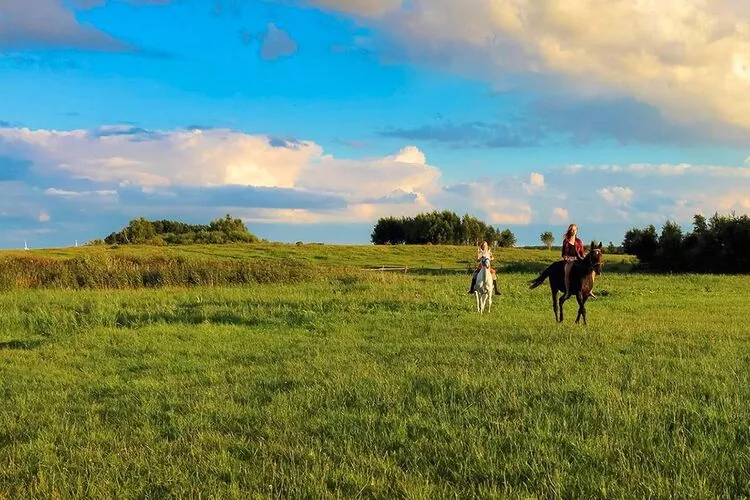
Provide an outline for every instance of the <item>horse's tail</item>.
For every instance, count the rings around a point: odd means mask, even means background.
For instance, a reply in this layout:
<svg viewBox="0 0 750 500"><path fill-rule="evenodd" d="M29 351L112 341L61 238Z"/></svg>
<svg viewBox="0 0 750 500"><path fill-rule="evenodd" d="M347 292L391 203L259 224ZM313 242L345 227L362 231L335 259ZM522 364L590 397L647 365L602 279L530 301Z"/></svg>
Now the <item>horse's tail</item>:
<svg viewBox="0 0 750 500"><path fill-rule="evenodd" d="M539 276L530 282L529 287L530 289L534 289L544 283L545 280L549 277L551 268L552 266L550 265L543 271L539 275Z"/></svg>

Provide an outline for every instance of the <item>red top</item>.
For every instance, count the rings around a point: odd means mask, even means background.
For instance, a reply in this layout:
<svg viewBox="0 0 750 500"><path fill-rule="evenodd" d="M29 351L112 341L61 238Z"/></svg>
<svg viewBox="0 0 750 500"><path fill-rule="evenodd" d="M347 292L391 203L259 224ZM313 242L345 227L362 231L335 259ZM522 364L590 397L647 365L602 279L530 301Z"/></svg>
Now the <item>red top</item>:
<svg viewBox="0 0 750 500"><path fill-rule="evenodd" d="M582 259L585 258L584 247L582 240L581 241L577 236L575 240L575 245L571 245L567 239L563 241L562 248L562 257L578 257Z"/></svg>

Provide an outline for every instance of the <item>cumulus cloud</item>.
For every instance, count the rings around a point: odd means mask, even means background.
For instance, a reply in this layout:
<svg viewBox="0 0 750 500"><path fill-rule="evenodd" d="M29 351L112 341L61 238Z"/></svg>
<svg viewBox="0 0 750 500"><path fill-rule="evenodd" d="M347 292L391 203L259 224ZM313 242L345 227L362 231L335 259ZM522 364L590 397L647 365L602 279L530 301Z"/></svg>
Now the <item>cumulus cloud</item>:
<svg viewBox="0 0 750 500"><path fill-rule="evenodd" d="M553 76L569 90L586 97L625 96L653 106L672 122L685 123L715 121L747 129L750 125L750 101L746 97L750 88L750 26L748 8L744 3L730 0L685 2L681 0L614 0L602 3L598 0L577 0L573 2L531 2L523 0L469 0L462 2L447 0L375 1L316 0L311 3L353 15L386 33L406 57L441 65L453 71L464 71L505 86L510 75L528 75L542 79Z"/></svg>
<svg viewBox="0 0 750 500"><path fill-rule="evenodd" d="M229 207L251 210L254 217L273 215L283 217L307 211L321 220L369 220L382 214L413 212L431 208L424 194L433 191L440 174L438 169L428 164L425 155L417 147L406 147L390 156L356 160L338 158L326 153L314 142L268 136L257 136L224 129L155 131L126 126L107 126L96 129L61 131L20 128L0 128L0 158L14 179L18 172L26 172L25 177L30 182L54 184L43 187L35 198L39 203L96 204L106 203L126 207L165 207L184 206Z"/></svg>
<svg viewBox="0 0 750 500"><path fill-rule="evenodd" d="M579 165L519 173L508 173L482 179L466 178L464 182L444 183L439 168L430 164L423 151L411 145L386 156L353 159L333 156L313 141L254 135L225 129L153 131L131 127L111 126L88 130L59 131L0 127L0 158L10 174L0 180L0 214L5 228L12 220L54 229L75 221L94 220L98 228L106 226L105 219L123 221L136 216L190 218L197 221L230 212L250 222L299 224L303 222L333 224L373 223L379 216L411 215L438 208L473 214L497 226L566 225L571 222L613 230L611 225L659 224L668 218L689 223L694 213L750 211L750 166L671 164Z"/></svg>
<svg viewBox="0 0 750 500"><path fill-rule="evenodd" d="M598 190L597 191L601 198L610 203L615 204L626 204L632 200L634 192L630 187L613 186L611 187L605 187Z"/></svg>

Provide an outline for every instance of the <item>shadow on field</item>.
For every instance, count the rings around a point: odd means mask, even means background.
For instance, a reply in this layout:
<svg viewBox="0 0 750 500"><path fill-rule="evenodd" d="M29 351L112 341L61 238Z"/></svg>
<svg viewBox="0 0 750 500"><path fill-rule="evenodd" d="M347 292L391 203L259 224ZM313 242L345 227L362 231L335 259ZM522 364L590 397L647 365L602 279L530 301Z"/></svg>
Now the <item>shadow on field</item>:
<svg viewBox="0 0 750 500"><path fill-rule="evenodd" d="M510 261L493 263L493 267L500 273L527 273L531 275L537 275L557 260L551 259L547 262L531 262L527 261L517 262ZM474 268L469 264L462 267L416 267L408 269L408 274L427 276L447 276L470 275ZM613 262L609 261L605 262L604 268L605 272L622 273L630 272L634 271L634 265L624 260L620 262Z"/></svg>
<svg viewBox="0 0 750 500"><path fill-rule="evenodd" d="M0 342L0 350L30 350L38 348L42 346L43 342L42 340L10 340L12 341Z"/></svg>
<svg viewBox="0 0 750 500"><path fill-rule="evenodd" d="M237 326L257 326L262 322L257 319L248 319L232 313L223 311L212 313L203 313L202 311L195 309L182 308L182 310L171 312L149 313L119 313L116 319L117 326L121 328L136 328L154 324L186 324L190 325L209 324L234 325Z"/></svg>

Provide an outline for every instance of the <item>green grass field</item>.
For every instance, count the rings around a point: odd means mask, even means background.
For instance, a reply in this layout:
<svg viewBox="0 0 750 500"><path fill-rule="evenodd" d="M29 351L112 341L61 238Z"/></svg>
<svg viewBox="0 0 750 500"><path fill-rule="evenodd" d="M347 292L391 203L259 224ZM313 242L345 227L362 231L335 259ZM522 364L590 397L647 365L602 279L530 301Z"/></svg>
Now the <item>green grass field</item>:
<svg viewBox="0 0 750 500"><path fill-rule="evenodd" d="M472 247L353 247L260 245L247 247L89 248L26 252L47 259L68 259L90 254L189 255L202 259L303 263L317 271L300 282L238 286L95 290L10 289L0 294L0 494L12 498L132 498L365 497L369 498L502 497L750 497L750 338L749 276L659 276L626 272L632 259L611 255L597 284L598 300L587 303L589 327L574 326L575 305L567 303L565 324L555 325L547 285L531 291L526 285L557 253L512 249L497 253L503 296L496 299L491 313L480 318L467 291ZM415 271L405 274L351 269L387 265L409 265Z"/></svg>

